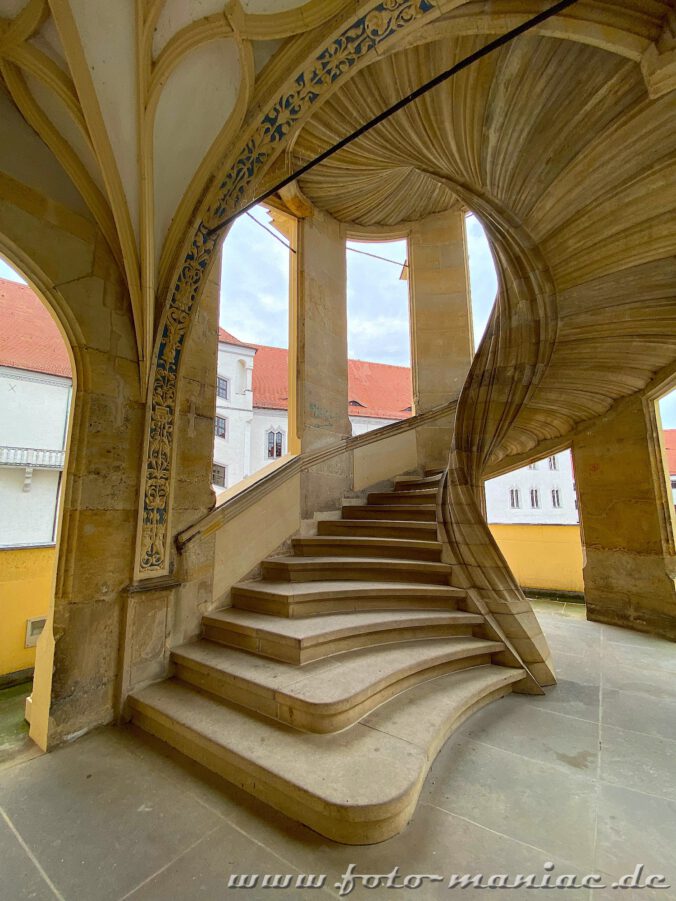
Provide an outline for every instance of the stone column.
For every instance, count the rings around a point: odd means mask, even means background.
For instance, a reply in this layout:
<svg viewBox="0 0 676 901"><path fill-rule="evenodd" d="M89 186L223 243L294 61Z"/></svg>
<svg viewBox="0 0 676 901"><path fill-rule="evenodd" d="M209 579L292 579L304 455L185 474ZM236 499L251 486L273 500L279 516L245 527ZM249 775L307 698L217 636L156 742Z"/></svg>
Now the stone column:
<svg viewBox="0 0 676 901"><path fill-rule="evenodd" d="M664 462L664 451L657 411L654 402L637 395L620 402L573 440L573 453L585 557L584 584L588 618L676 639L676 556L673 533L673 511Z"/></svg>
<svg viewBox="0 0 676 901"><path fill-rule="evenodd" d="M414 409L417 414L458 397L470 366L474 351L468 271L463 210L453 209L427 218L413 225L409 240L409 269L411 308L411 331ZM419 463L427 467L446 467L450 447L452 423L450 418L418 430Z"/></svg>
<svg viewBox="0 0 676 901"><path fill-rule="evenodd" d="M314 215L298 223L297 267L298 271L296 322L297 334L296 385L297 432L302 451L313 450L351 435L348 413L348 390L345 240L339 223L327 214L315 211Z"/></svg>
<svg viewBox="0 0 676 901"><path fill-rule="evenodd" d="M348 411L348 389L345 239L340 224L327 214L314 210L313 215L297 222L296 289L291 321L295 327L296 349L295 369L295 411L290 399L289 435L293 435L294 425L301 452L313 451L349 437L351 433ZM303 474L301 516L310 517L319 511L337 509L340 505L344 491L352 486L351 455L344 455ZM294 393L293 379L288 393Z"/></svg>

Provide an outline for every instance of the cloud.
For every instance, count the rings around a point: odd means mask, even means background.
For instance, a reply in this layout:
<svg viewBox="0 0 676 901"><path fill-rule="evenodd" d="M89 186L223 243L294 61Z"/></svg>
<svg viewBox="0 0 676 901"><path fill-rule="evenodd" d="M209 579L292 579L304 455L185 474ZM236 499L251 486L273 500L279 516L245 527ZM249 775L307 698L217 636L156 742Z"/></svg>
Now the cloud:
<svg viewBox="0 0 676 901"><path fill-rule="evenodd" d="M469 265L470 285L475 347L479 344L485 330L495 299L497 291L497 276L489 244L482 225L473 214L466 217L466 229Z"/></svg>
<svg viewBox="0 0 676 901"><path fill-rule="evenodd" d="M289 251L248 216L242 216L234 224L224 243L221 294L221 325L244 341L288 347ZM407 259L406 240L389 242L347 242L347 277L348 355L354 358L398 365L410 365L408 282L400 280L401 266ZM492 257L482 226L474 216L467 218L467 230L475 339L476 344L483 332L494 301L497 283ZM253 212L256 219L268 225L265 209L259 208ZM353 252L355 248L373 256Z"/></svg>

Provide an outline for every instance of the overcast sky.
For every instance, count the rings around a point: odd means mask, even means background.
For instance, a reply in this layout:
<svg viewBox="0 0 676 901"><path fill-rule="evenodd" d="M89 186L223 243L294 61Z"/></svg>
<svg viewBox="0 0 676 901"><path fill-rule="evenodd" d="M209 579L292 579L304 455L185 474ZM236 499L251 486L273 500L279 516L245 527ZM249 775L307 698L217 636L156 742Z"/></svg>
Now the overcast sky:
<svg viewBox="0 0 676 901"><path fill-rule="evenodd" d="M288 250L247 215L235 222L224 243L220 324L243 341L280 346L288 346ZM408 316L408 283L400 279L402 266L406 259L406 241L381 243L348 243L347 261L348 325L348 353L352 358L410 366L410 346ZM468 217L468 235L475 341L477 345L484 330L496 292L496 277L489 249L482 227L474 217ZM269 225L266 212L259 208L252 213L259 222ZM355 249L395 262L388 262L354 252Z"/></svg>

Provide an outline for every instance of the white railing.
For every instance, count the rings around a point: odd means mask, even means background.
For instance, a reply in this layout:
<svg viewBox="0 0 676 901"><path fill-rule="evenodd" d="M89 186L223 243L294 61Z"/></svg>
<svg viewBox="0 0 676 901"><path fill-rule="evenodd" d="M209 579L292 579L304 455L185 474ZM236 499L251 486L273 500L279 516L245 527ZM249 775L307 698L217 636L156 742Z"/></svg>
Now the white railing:
<svg viewBox="0 0 676 901"><path fill-rule="evenodd" d="M0 465L37 468L46 468L59 470L63 469L64 461L64 450L51 450L35 448L0 446Z"/></svg>

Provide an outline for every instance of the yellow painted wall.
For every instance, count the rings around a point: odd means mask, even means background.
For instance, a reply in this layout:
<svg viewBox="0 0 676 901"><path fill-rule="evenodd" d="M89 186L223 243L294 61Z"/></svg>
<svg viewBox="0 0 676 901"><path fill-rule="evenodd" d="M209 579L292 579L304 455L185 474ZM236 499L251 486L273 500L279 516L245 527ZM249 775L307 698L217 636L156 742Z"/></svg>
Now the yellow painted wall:
<svg viewBox="0 0 676 901"><path fill-rule="evenodd" d="M49 611L55 553L55 547L35 547L18 549L0 549L0 676L33 667L35 659L35 647L25 648L26 619L46 615Z"/></svg>
<svg viewBox="0 0 676 901"><path fill-rule="evenodd" d="M580 528L576 525L490 524L490 529L521 587L535 589L583 592L583 557Z"/></svg>

